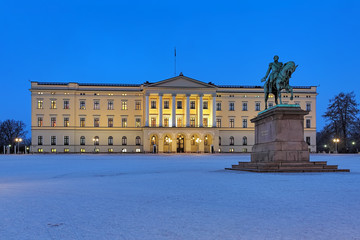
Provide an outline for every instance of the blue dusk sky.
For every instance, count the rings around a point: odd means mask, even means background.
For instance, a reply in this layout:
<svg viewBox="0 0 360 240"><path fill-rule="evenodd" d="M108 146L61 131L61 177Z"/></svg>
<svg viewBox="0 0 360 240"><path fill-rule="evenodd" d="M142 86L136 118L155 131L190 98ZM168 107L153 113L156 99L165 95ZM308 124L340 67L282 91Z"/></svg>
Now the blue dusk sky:
<svg viewBox="0 0 360 240"><path fill-rule="evenodd" d="M261 80L275 54L280 56L280 62L294 61L299 65L290 82L294 86L318 86L317 111L317 120L318 132L325 124L321 116L326 110L329 99L342 91L346 92L355 91L359 102L360 92L356 89L359 83L360 23L360 1L354 1L183 1L85 1L69 0L18 1L14 0L0 2L0 78L2 85L0 120L11 118L24 121L30 131L31 119L29 81L101 83L139 83L160 81L174 76L174 46L177 50L177 75L181 71L184 75L198 80L217 84L250 85L262 85Z"/></svg>

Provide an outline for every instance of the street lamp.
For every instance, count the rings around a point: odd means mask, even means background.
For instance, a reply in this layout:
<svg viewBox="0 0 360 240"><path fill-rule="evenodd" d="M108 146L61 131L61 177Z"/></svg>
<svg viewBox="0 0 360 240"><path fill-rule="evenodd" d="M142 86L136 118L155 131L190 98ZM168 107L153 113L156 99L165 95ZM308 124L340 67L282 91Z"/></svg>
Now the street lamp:
<svg viewBox="0 0 360 240"><path fill-rule="evenodd" d="M17 141L18 145L17 153L19 153L19 145L21 141L22 143L22 138L16 138L15 141L16 143Z"/></svg>
<svg viewBox="0 0 360 240"><path fill-rule="evenodd" d="M335 153L338 153L338 144L340 141L340 139L338 138L334 138L333 141L335 144Z"/></svg>

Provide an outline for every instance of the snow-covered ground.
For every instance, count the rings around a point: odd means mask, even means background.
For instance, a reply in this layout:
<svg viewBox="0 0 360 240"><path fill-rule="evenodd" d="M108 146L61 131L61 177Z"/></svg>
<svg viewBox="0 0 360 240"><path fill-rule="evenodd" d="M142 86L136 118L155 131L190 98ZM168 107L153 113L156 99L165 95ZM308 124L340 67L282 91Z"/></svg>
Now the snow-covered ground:
<svg viewBox="0 0 360 240"><path fill-rule="evenodd" d="M311 155L311 161L326 161L330 164L338 164L340 168L351 168L351 173L254 173L223 170L240 161L248 161L251 156L242 154L190 155L20 155L16 156L0 155L0 239L149 239L153 240L164 239L360 239L360 155Z"/></svg>

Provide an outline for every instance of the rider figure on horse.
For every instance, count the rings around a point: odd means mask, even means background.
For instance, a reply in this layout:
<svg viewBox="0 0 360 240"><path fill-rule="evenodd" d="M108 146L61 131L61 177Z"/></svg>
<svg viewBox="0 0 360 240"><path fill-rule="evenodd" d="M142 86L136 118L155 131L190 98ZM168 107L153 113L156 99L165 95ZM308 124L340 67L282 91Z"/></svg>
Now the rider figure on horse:
<svg viewBox="0 0 360 240"><path fill-rule="evenodd" d="M278 62L279 58L276 54L274 57L274 62L270 63L267 71L265 77L262 78L261 82L267 81L266 80L269 75L269 77L269 80L268 78L269 83L268 85L270 89L273 83L276 79L283 66L283 64L282 62ZM272 71L270 75L270 77L269 74L270 72L271 71Z"/></svg>

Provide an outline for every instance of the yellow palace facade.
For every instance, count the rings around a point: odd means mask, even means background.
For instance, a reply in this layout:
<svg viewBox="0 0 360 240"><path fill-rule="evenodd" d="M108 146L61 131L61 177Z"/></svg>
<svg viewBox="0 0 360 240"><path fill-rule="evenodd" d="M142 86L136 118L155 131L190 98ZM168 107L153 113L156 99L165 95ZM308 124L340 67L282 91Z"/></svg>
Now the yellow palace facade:
<svg viewBox="0 0 360 240"><path fill-rule="evenodd" d="M32 142L31 151L35 153L93 153L97 152L124 153L148 152L165 153L243 152L250 152L254 143L254 127L250 120L264 109L264 95L262 86L217 85L203 82L181 75L176 77L153 83L135 84L95 84L71 83L31 82L32 110ZM304 120L305 141L309 144L309 151L316 151L316 101L317 91L315 86L307 87L294 87L294 98L291 102L288 94L282 94L284 104L298 104L305 110L309 111ZM273 97L268 100L269 107L275 105Z"/></svg>

